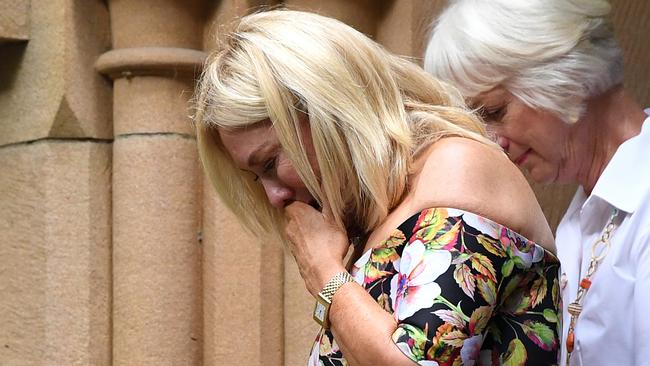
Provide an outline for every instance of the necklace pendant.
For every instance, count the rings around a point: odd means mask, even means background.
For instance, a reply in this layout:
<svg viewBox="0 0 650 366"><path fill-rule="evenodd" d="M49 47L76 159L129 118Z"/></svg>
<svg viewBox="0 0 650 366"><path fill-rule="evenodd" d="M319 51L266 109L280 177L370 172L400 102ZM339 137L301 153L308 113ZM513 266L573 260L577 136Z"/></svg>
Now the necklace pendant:
<svg viewBox="0 0 650 366"><path fill-rule="evenodd" d="M566 348L569 355L572 351L573 353L574 345L574 334L573 330L572 330L568 332L568 333L566 341Z"/></svg>
<svg viewBox="0 0 650 366"><path fill-rule="evenodd" d="M568 312L572 315L576 317L580 314L582 310L582 306L581 304L577 302L574 302L568 305Z"/></svg>

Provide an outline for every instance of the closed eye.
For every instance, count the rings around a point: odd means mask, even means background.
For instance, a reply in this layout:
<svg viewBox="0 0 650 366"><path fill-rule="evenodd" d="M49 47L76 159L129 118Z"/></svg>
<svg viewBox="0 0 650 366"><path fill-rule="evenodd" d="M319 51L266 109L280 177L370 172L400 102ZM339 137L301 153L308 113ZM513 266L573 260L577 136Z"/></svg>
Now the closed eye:
<svg viewBox="0 0 650 366"><path fill-rule="evenodd" d="M259 181L260 177L263 176L268 176L275 167L276 165L277 156L266 161L262 167L262 171L260 175L253 173L255 175L254 180L255 182Z"/></svg>
<svg viewBox="0 0 650 366"><path fill-rule="evenodd" d="M276 159L275 157L271 159L270 159L264 163L263 168L263 172L264 174L268 174L269 172L275 168L276 163Z"/></svg>
<svg viewBox="0 0 650 366"><path fill-rule="evenodd" d="M504 116L506 111L506 106L489 107L483 106L479 108L478 112L485 122L490 123L497 123L501 122Z"/></svg>

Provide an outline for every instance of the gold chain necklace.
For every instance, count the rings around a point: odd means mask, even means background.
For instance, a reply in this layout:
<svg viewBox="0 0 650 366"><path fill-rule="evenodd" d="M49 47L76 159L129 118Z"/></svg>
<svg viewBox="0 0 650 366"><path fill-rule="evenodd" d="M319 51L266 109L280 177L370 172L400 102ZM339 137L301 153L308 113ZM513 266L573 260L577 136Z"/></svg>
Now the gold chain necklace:
<svg viewBox="0 0 650 366"><path fill-rule="evenodd" d="M619 213L618 209L614 208L600 238L593 243L591 250L591 258L586 276L580 282L575 301L568 305L568 311L571 315L570 323L566 343L567 354L566 361L566 366L569 366L571 353L573 353L575 337L575 327L578 317L582 310L582 303L585 295L589 289L592 283L591 278L597 270L599 265L609 252L610 246L610 238L616 226L614 222Z"/></svg>

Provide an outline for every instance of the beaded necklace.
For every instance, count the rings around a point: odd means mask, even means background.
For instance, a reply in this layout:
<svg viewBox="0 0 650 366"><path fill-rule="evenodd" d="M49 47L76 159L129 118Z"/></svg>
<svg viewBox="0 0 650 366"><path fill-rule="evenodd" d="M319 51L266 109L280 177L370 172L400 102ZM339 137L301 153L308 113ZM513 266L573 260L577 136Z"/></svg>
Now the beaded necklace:
<svg viewBox="0 0 650 366"><path fill-rule="evenodd" d="M597 270L599 265L609 252L610 246L610 238L616 226L614 222L619 213L618 209L614 208L600 238L593 243L591 250L591 257L586 276L580 281L579 286L575 300L568 306L568 311L571 315L568 333L566 341L567 356L566 359L566 366L570 366L570 356L574 349L575 333L575 326L578 318L582 310L582 303L585 295L589 289L592 283L591 278Z"/></svg>

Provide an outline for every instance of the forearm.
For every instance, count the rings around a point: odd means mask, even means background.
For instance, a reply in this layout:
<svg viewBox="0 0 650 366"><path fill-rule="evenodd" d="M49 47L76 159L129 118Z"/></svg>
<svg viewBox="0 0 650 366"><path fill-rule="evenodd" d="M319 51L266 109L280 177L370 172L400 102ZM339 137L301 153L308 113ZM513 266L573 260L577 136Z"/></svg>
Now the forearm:
<svg viewBox="0 0 650 366"><path fill-rule="evenodd" d="M397 327L397 323L393 316L383 309L362 287L355 283L348 283L340 288L333 298L329 314L332 331L336 341L350 365L359 366L373 365L371 366L394 365L412 366L416 364L400 351L391 338L393 333Z"/></svg>

